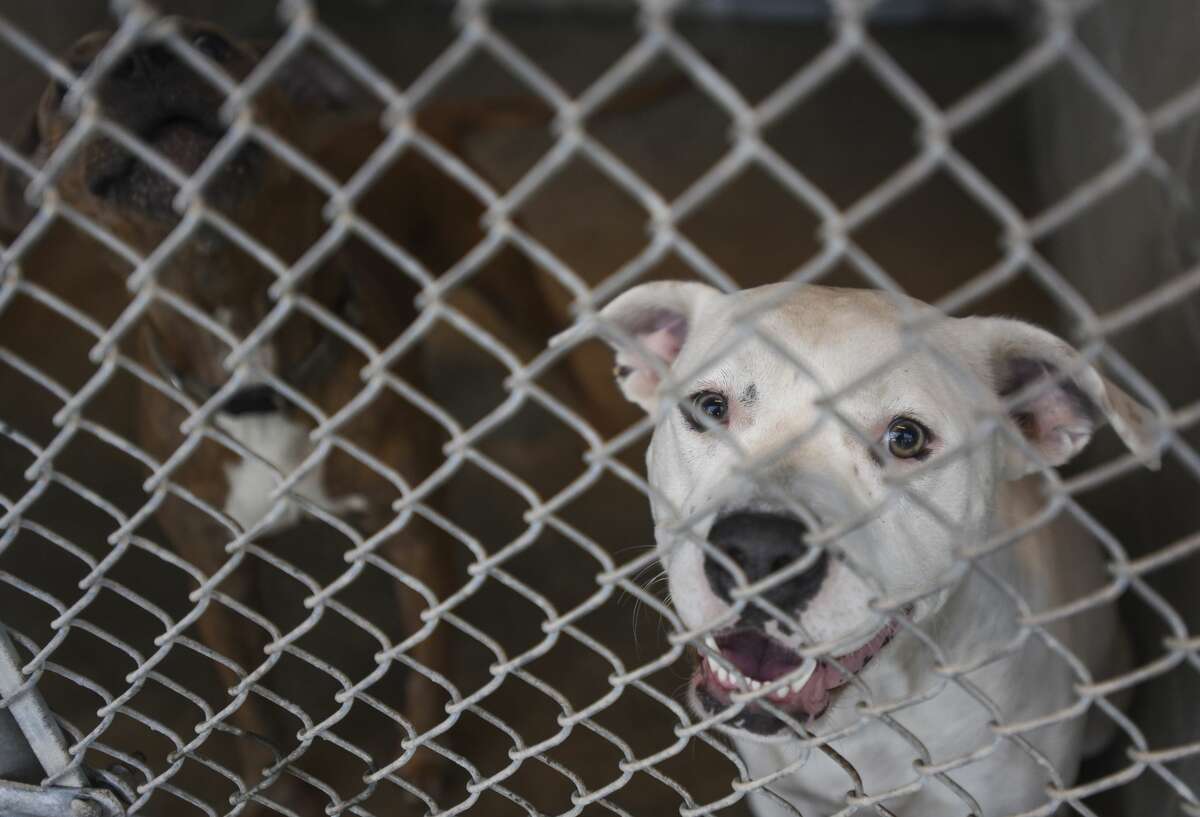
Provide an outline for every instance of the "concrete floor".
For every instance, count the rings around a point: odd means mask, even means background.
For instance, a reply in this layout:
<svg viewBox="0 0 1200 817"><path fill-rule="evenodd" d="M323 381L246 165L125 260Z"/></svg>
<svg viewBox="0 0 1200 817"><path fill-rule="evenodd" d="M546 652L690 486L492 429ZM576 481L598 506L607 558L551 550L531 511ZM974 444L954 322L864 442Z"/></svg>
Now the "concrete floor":
<svg viewBox="0 0 1200 817"><path fill-rule="evenodd" d="M576 713L606 695L615 666L585 643L594 638L627 670L653 662L667 648L661 617L617 592L478 705L506 727L468 710L445 741L487 777L509 766L515 732L528 747L555 735L565 705ZM766 134L770 143L842 207L859 199L916 154L912 120L861 66L842 73ZM926 182L855 234L858 244L909 293L936 301L999 258L998 223L941 174ZM577 784L593 791L618 779L624 742L634 757L647 757L675 743L676 714L646 691L628 688L590 722L503 779L502 785L528 807L489 790L468 815L565 814ZM776 280L796 270L819 251L815 217L761 170L740 176L680 226L705 255L744 287ZM589 284L598 284L646 245L645 211L584 161L573 161L520 214L528 228ZM703 93L692 88L639 112L598 119L591 132L668 198L679 195L727 149L729 122ZM1013 33L991 28L878 31L882 43L940 104L954 99L1013 59L1019 45ZM800 27L686 23L682 30L750 100L760 99L814 55L826 43L825 31ZM573 93L580 91L633 42L631 21L516 18L502 20L501 29ZM161 622L110 591L103 591L81 618L113 635L76 627L54 655L56 662L115 692L161 630ZM27 531L0 549L4 620L41 644L50 637L53 606L13 587L24 581L68 605L80 596L81 561ZM530 409L500 430L484 448L546 499L583 473L584 445L570 429L545 412ZM614 806L634 815L676 814L684 787L698 804L725 797L736 768L720 750L696 739L655 767L659 778L639 772L609 798ZM399 82L405 82L448 42L444 21L424 13L393 27L381 27L364 6L328 4L331 23L343 37ZM631 562L652 543L647 505L638 492L608 473L562 510L560 519L596 542L616 564ZM87 336L27 298L17 298L0 321L0 346L35 364L74 391L91 373ZM597 559L563 535L547 530L503 568L562 614L596 594ZM963 136L960 147L1028 213L1037 207L1024 108L1018 100ZM201 713L160 681L150 681L107 726L100 741L124 752L140 752L148 769L162 773L172 742L138 721L135 711L152 716L188 740ZM494 553L524 532L524 501L479 469L465 469L453 483L447 513ZM499 580L491 579L456 612L512 657L539 644L545 612ZM143 503L141 465L96 439L77 437L55 459L56 467L128 513ZM98 559L107 554L113 518L61 487L51 487L25 514ZM132 549L116 562L109 576L173 617L184 614L192 584L185 573L149 551ZM468 158L506 188L550 146L547 132L507 128L473 140ZM10 367L0 364L0 420L43 446L55 437L51 417L60 404ZM374 641L329 614L296 645L357 681L373 670ZM342 571L346 539L314 522L263 545L323 584ZM336 712L337 679L290 656L265 681L266 687L302 708L315 722ZM458 417L480 416L500 395L501 368L482 359L468 377L447 377L438 396ZM320 739L297 764L347 799L362 790L363 761ZM970 311L1016 315L1052 325L1058 317L1053 304L1030 278L1021 276L971 307ZM360 702L331 731L381 761L394 755L395 729L387 719ZM376 569L360 578L341 599L385 632L398 636L392 580ZM76 304L101 320L111 320L127 299L119 287L87 270L52 272ZM223 698L208 660L178 648L160 668L163 677L215 705ZM49 674L42 689L57 712L84 732L96 727L102 698ZM475 59L445 86L446 98L514 93L520 88L486 59ZM260 611L283 629L300 621L301 586L281 570L269 571ZM129 382L117 379L89 404L86 415L123 436L133 437ZM466 636L459 638L455 681L465 693L487 683L494 654ZM98 13L80 7L71 27L32 6L13 16L55 46L68 42ZM189 759L170 783L216 808L232 788L217 775ZM0 495L15 499L30 488L23 475L31 456L0 435ZM682 659L645 678L658 695L676 699L690 672ZM407 813L396 786L384 783L361 806L375 814ZM246 31L267 29L266 3L224 12ZM26 67L0 100L11 109L40 82ZM369 691L390 706L401 704L398 667ZM162 792L147 805L147 814L191 814L194 808ZM289 749L302 722L279 707L276 744ZM684 260L670 256L652 270L652 277L694 277ZM618 425L636 417L613 390L601 409ZM217 736L201 748L204 755L229 764L234 739ZM850 269L838 268L826 280L853 285L866 283ZM588 364L608 370L607 354L596 345L586 352ZM137 531L150 542L165 543L152 519ZM1103 797L1090 804L1105 814L1122 813ZM636 470L643 454L639 443L623 459ZM466 581L466 548L459 552L460 581ZM90 761L105 766L111 759L93 751ZM447 805L462 797L460 779ZM611 813L593 804L583 814ZM739 804L721 814L747 814Z"/></svg>

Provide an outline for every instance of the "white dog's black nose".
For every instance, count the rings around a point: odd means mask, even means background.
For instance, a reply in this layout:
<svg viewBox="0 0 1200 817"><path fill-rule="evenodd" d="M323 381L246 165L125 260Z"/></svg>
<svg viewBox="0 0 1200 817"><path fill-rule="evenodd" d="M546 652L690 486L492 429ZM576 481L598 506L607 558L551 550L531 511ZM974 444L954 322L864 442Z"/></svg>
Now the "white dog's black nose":
<svg viewBox="0 0 1200 817"><path fill-rule="evenodd" d="M783 570L811 552L804 538L808 532L807 526L795 517L759 512L735 512L718 518L708 533L708 541L741 569L748 582L752 583ZM801 610L818 591L827 573L827 554L822 552L809 568L766 591L762 597L785 612L792 613ZM738 585L736 577L713 556L705 556L705 575L714 592L726 602L731 602L731 590ZM753 618L758 608L750 605L744 612Z"/></svg>

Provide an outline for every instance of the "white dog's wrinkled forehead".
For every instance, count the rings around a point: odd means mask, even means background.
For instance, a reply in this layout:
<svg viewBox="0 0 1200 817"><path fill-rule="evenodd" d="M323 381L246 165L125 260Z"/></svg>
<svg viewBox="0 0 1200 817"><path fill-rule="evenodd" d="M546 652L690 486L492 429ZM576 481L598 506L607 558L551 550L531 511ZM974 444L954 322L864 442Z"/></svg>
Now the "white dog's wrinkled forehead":
<svg viewBox="0 0 1200 817"><path fill-rule="evenodd" d="M692 321L688 343L680 353L678 371L696 374L699 380L717 371L741 381L776 383L807 384L827 394L864 380L860 389L877 394L907 383L925 392L945 381L945 369L937 365L937 355L929 353L941 339L936 334L916 340L903 326L924 305L882 292L809 286L797 291L785 285L773 285L712 298Z"/></svg>

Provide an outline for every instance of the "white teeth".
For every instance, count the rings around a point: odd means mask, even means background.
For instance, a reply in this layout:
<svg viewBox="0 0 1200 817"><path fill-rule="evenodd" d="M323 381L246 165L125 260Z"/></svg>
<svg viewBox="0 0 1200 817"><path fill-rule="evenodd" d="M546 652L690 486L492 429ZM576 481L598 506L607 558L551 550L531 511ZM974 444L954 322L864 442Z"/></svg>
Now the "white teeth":
<svg viewBox="0 0 1200 817"><path fill-rule="evenodd" d="M709 673L726 689L738 689L757 692L772 683L747 677L736 671L727 669L718 663L719 658L714 655L708 655L704 659ZM798 675L788 683L767 693L767 697L777 701L784 701L791 695L801 692L817 668L818 662L812 658L807 658L801 667ZM705 643L719 655L719 651L712 639L706 639Z"/></svg>
<svg viewBox="0 0 1200 817"><path fill-rule="evenodd" d="M804 686L812 676L817 666L817 661L812 658L807 658L801 672L790 684L787 689L794 693L800 692Z"/></svg>
<svg viewBox="0 0 1200 817"><path fill-rule="evenodd" d="M720 665L715 657L706 655L705 659L709 672L717 679L719 683L728 688L735 686L735 675Z"/></svg>
<svg viewBox="0 0 1200 817"><path fill-rule="evenodd" d="M711 651L716 652L720 652L719 647L717 643L714 638L710 636L705 638L705 644Z"/></svg>

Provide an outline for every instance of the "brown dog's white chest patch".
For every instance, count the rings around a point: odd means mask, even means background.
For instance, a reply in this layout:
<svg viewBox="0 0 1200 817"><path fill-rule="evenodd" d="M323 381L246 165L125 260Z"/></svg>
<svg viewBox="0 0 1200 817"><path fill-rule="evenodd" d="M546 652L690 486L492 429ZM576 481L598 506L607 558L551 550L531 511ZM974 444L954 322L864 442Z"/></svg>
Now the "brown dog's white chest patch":
<svg viewBox="0 0 1200 817"><path fill-rule="evenodd" d="M263 534L276 533L298 522L302 514L300 506L292 497L272 497L273 492L284 478L296 471L313 451L306 427L278 413L220 417L218 422L222 429L261 459L246 457L224 466L229 488L223 510L246 531L267 519ZM323 463L319 463L294 485L290 492L334 514L364 510L367 502L360 496L352 495L335 498L326 493L323 477Z"/></svg>

